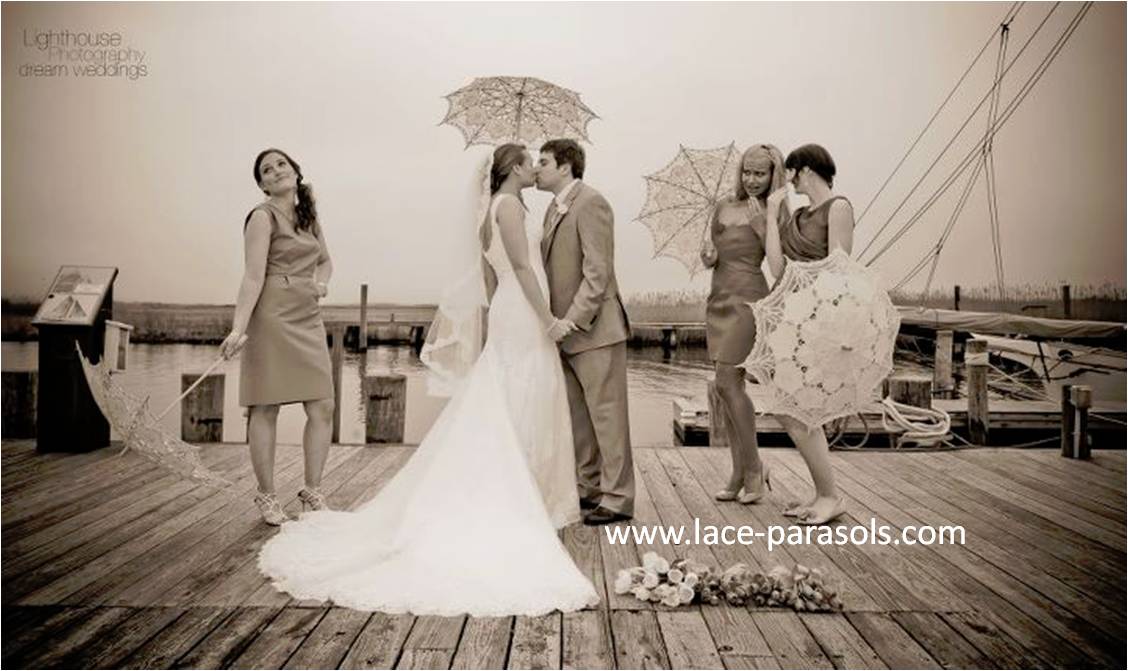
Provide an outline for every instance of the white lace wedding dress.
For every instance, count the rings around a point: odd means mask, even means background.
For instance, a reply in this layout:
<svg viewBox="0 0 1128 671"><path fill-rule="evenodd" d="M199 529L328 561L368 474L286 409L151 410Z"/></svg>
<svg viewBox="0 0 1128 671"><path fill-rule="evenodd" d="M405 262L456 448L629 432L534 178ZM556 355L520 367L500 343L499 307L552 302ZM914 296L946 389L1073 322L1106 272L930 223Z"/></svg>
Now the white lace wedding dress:
<svg viewBox="0 0 1128 671"><path fill-rule="evenodd" d="M487 342L460 391L453 396L411 458L375 497L352 512L311 512L287 524L260 551L259 566L277 588L301 599L317 599L360 610L443 615L468 614L477 616L538 615L556 610L573 611L599 602L592 583L576 566L554 530L579 520L570 419L559 354L524 295L502 245L496 222L497 205L504 196L495 197L489 211L493 237L485 255L499 279L489 310ZM548 293L540 252L541 227L526 223L529 256L543 292Z"/></svg>

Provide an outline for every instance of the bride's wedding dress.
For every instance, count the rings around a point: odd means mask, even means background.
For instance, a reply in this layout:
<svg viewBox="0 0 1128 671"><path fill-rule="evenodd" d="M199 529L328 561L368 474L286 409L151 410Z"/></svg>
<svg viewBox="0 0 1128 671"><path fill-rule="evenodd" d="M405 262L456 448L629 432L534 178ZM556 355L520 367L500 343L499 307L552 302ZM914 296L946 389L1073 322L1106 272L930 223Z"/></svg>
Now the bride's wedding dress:
<svg viewBox="0 0 1128 671"><path fill-rule="evenodd" d="M495 616L578 610L599 602L592 583L576 566L554 530L579 520L570 419L559 354L521 290L500 239L495 216L502 194L490 204L491 245L484 255L499 278L489 310L487 342L460 390L453 396L409 461L374 498L353 512L314 511L286 524L260 551L259 566L276 587L300 599L317 599L356 609L421 614ZM529 257L542 290L548 292L539 248L542 230L526 222Z"/></svg>

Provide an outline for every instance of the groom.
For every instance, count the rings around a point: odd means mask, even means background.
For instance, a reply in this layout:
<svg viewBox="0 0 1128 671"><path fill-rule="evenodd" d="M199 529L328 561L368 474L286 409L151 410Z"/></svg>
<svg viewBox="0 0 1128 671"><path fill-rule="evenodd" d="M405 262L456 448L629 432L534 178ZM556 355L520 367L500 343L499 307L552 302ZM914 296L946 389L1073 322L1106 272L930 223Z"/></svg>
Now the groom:
<svg viewBox="0 0 1128 671"><path fill-rule="evenodd" d="M630 327L619 293L614 271L613 213L608 202L598 191L580 181L585 169L585 154L578 142L558 138L541 146L536 183L538 190L551 192L555 197L546 214L542 249L549 287L551 311L560 321L550 334L560 343L572 422L581 508L587 511L584 524L597 525L632 519L635 488L629 432L626 369L626 343Z"/></svg>

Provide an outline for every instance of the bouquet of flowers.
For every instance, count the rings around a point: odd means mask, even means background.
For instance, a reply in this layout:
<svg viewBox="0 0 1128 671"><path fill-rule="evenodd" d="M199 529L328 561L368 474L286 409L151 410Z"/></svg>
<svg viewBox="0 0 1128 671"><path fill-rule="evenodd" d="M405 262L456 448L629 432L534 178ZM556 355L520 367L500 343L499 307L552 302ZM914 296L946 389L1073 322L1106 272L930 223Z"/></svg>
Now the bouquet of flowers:
<svg viewBox="0 0 1128 671"><path fill-rule="evenodd" d="M797 564L790 568L780 565L765 574L751 569L743 563L735 564L722 572L692 559L680 559L670 562L653 552L643 555L643 565L620 571L614 585L616 594L630 594L639 599L674 607L696 602L717 605L723 601L734 606L789 607L797 611L826 611L841 610L842 604L835 588L827 582L822 570Z"/></svg>

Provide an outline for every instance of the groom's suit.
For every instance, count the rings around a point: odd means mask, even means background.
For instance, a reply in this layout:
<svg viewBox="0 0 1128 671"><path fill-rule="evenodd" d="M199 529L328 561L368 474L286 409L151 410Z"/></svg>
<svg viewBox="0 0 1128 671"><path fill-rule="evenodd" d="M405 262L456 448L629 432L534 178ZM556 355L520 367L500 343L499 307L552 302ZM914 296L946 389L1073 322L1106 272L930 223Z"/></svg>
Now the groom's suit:
<svg viewBox="0 0 1128 671"><path fill-rule="evenodd" d="M573 427L579 496L597 500L603 508L629 515L633 514L635 488L629 431L626 373L626 342L631 328L619 293L614 270L614 216L608 201L596 190L577 180L563 198L563 207L558 207L555 198L546 213L542 247L549 287L551 311L556 317L572 321L579 328L560 343Z"/></svg>

